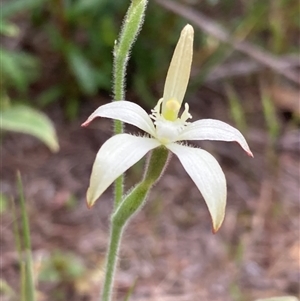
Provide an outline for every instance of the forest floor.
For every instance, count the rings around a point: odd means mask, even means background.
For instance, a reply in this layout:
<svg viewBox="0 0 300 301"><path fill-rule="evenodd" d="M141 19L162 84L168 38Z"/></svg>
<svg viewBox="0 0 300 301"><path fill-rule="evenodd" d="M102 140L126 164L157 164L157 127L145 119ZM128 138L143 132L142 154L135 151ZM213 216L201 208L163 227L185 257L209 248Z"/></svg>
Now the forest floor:
<svg viewBox="0 0 300 301"><path fill-rule="evenodd" d="M209 214L201 195L177 159L173 156L164 175L153 190L144 208L138 213L127 227L122 243L119 266L115 282L115 300L124 300L127 292L133 287L131 300L146 301L232 301L250 301L265 297L289 295L299 296L300 264L299 195L299 169L300 165L299 142L299 128L292 126L281 116L277 116L281 135L272 143L265 125L259 98L253 93L243 97L243 105L246 109L247 126L243 131L255 158L250 158L234 143L212 142L196 142L192 144L209 151L216 157L224 171L228 184L228 200L224 224L217 234L212 234ZM110 120L97 120L88 129L79 126L97 106L109 100L99 99L84 105L76 122L66 122L60 109L55 106L49 110L49 115L55 122L60 144L60 152L53 154L37 140L29 136L18 134L7 134L2 141L1 175L1 191L6 195L12 195L16 200L16 169L21 171L30 223L35 270L38 275L37 288L40 301L96 301L103 277L105 255L109 234L109 218L113 204L112 188L108 189L92 209L87 209L85 199L92 163L99 148L112 134L112 124ZM1 277L18 292L20 272L13 229L13 216L8 208L1 215ZM189 101L194 120L201 118L215 118L234 124L228 115L228 103L212 88L195 93ZM143 170L143 162L140 162L126 173L126 188L130 187L139 180ZM126 128L127 131L137 131L132 128ZM15 299L3 297L3 301Z"/></svg>

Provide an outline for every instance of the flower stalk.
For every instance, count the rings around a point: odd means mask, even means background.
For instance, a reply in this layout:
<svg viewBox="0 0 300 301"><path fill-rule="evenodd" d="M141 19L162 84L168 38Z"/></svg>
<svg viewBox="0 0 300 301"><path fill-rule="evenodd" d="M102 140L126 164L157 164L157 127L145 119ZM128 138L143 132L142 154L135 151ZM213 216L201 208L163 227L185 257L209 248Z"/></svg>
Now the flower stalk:
<svg viewBox="0 0 300 301"><path fill-rule="evenodd" d="M114 54L113 75L113 91L114 101L119 101L125 99L126 72L127 64L129 59L130 51L134 43L143 23L144 19L145 12L147 5L147 0L132 0L131 4L128 10L124 20L122 29L120 35L119 40L115 41L115 45L113 53ZM121 201L123 196L123 181L124 183L123 174L115 180L115 209ZM114 134L121 134L123 131L123 125L122 121L116 120L114 122Z"/></svg>
<svg viewBox="0 0 300 301"><path fill-rule="evenodd" d="M142 206L147 197L148 193L152 187L158 180L161 176L166 166L167 161L169 152L165 147L160 147L155 149L152 153L149 161L142 181L133 188L130 192L124 199L116 210L112 217L113 224L117 224L123 227L126 223Z"/></svg>
<svg viewBox="0 0 300 301"><path fill-rule="evenodd" d="M169 152L165 147L161 147L154 150L151 155L142 181L135 186L124 198L112 216L111 221L110 243L107 255L106 270L105 280L102 293L102 301L107 301L111 300L111 295L113 284L114 275L116 270L118 253L123 231L126 225L134 214L136 214L142 207L150 190L159 179L163 173L168 161Z"/></svg>

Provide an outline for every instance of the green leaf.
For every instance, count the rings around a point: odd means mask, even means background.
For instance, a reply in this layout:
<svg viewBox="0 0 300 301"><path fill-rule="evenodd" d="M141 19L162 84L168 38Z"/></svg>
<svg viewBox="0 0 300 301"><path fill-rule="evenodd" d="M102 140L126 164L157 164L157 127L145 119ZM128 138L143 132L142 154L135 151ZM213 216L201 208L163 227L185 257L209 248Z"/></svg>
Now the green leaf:
<svg viewBox="0 0 300 301"><path fill-rule="evenodd" d="M30 82L36 78L38 74L38 61L33 57L23 52L11 52L4 49L0 47L0 82L3 82L8 85L16 88L21 91L25 91Z"/></svg>
<svg viewBox="0 0 300 301"><path fill-rule="evenodd" d="M88 14L90 15L96 12L102 11L100 10L104 8L102 7L107 4L110 1L104 0L79 0L75 2L74 2L67 12L67 15L69 19L74 21L78 20L78 18L84 14Z"/></svg>
<svg viewBox="0 0 300 301"><path fill-rule="evenodd" d="M39 281L55 282L59 282L63 281L67 282L70 281L74 281L80 278L84 273L86 269L83 262L82 262L81 258L72 253L67 252L63 252L60 250L55 250L51 255L51 256L44 261L39 274Z"/></svg>
<svg viewBox="0 0 300 301"><path fill-rule="evenodd" d="M52 87L51 87L43 92L37 97L37 101L39 105L39 106L44 107L56 101L62 96L63 92L62 86L56 85Z"/></svg>
<svg viewBox="0 0 300 301"><path fill-rule="evenodd" d="M86 94L91 95L95 93L97 89L97 83L95 75L96 74L95 70L91 65L90 61L84 56L82 54L77 48L73 47L68 47L67 50L67 56L69 61L70 67L78 82L81 88Z"/></svg>
<svg viewBox="0 0 300 301"><path fill-rule="evenodd" d="M2 193L0 193L0 215L4 213L8 210L8 199L6 195Z"/></svg>
<svg viewBox="0 0 300 301"><path fill-rule="evenodd" d="M12 288L4 279L0 278L0 293L2 297L3 295L7 297L16 297L16 294Z"/></svg>
<svg viewBox="0 0 300 301"><path fill-rule="evenodd" d="M11 37L15 37L19 35L19 31L20 33L19 27L12 23L7 22L4 20L0 20L0 34L5 35Z"/></svg>
<svg viewBox="0 0 300 301"><path fill-rule="evenodd" d="M46 0L11 0L4 3L3 2L0 6L1 16L3 18L12 16L16 14L25 10L30 10L42 5L45 1Z"/></svg>
<svg viewBox="0 0 300 301"><path fill-rule="evenodd" d="M52 123L48 117L42 113L26 106L21 105L17 105L9 108L1 112L1 117L0 128L4 130L19 132L32 135L39 139L43 142L54 152L58 151L59 147L57 138L54 127Z"/></svg>

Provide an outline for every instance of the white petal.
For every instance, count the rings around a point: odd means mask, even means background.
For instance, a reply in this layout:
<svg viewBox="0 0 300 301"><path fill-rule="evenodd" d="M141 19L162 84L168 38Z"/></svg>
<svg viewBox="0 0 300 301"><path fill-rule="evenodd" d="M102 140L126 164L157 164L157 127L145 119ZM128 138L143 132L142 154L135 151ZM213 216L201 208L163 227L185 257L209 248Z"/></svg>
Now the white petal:
<svg viewBox="0 0 300 301"><path fill-rule="evenodd" d="M206 151L199 149L173 143L165 146L178 157L183 166L202 194L207 205L212 219L214 233L220 228L223 221L225 213L226 199L227 195L226 180L223 172L220 166L214 157Z"/></svg>
<svg viewBox="0 0 300 301"><path fill-rule="evenodd" d="M184 28L181 33L180 37L175 49L168 71L164 87L162 112L164 116L166 102L171 99L175 99L179 104L179 108L183 100L187 87L190 76L191 65L192 61L193 51L193 43L194 31L192 26L188 24Z"/></svg>
<svg viewBox="0 0 300 301"><path fill-rule="evenodd" d="M246 151L248 155L254 157L243 135L235 128L224 122L218 120L212 119L203 119L194 122L187 125L183 132L178 137L177 141L184 140L208 140L231 141L235 141L240 144L241 147Z"/></svg>
<svg viewBox="0 0 300 301"><path fill-rule="evenodd" d="M91 207L101 195L113 182L117 178L133 165L141 159L146 153L160 145L160 143L154 139L143 137L138 137L127 134L120 134L112 137L104 143L98 152L93 166L90 181L90 185L87 192L87 201L88 207Z"/></svg>
<svg viewBox="0 0 300 301"><path fill-rule="evenodd" d="M91 121L97 117L104 117L109 118L116 119L121 121L135 126L139 128L153 136L155 132L154 126L152 121L146 111L138 105L132 102L126 101L115 101L101 106L93 112L90 116L81 126L87 126Z"/></svg>

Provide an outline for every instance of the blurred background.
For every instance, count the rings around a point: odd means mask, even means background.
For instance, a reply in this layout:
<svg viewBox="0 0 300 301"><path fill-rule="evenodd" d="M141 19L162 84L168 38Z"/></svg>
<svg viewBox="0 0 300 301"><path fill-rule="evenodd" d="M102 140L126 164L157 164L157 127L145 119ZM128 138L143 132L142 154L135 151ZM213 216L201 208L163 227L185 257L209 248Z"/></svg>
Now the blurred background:
<svg viewBox="0 0 300 301"><path fill-rule="evenodd" d="M245 135L255 159L247 157L236 144L221 142L197 142L193 144L211 152L220 162L228 181L228 201L225 222L217 234L212 235L210 218L202 197L174 156L163 177L153 190L145 207L132 221L125 232L115 286L115 300L123 300L131 290L131 300L152 301L194 301L198 300L245 301L266 297L288 295L299 296L300 266L300 199L300 101L299 97L300 71L299 49L300 9L298 0L189 0L183 1L153 0L149 3L143 28L133 48L127 74L126 99L140 104L149 112L161 96L168 66L182 27L187 23L194 25L195 37L192 77L186 97L194 119L211 118L220 119L238 128ZM14 225L20 218L16 172L21 171L30 226L38 300L60 301L67 300L82 301L97 300L99 285L103 279L103 267L109 232L108 224L113 202L112 189L108 190L91 210L86 209L85 199L92 163L99 148L112 134L112 122L103 118L83 129L79 126L98 106L111 101L112 67L112 51L130 0L2 0L0 27L1 173L1 267L0 292L2 300L20 300L20 273ZM127 172L125 188L129 188L139 180L143 171L144 160ZM16 211L12 210L12 198L16 204ZM138 131L128 127L126 131Z"/></svg>

